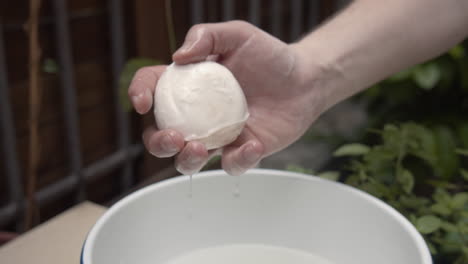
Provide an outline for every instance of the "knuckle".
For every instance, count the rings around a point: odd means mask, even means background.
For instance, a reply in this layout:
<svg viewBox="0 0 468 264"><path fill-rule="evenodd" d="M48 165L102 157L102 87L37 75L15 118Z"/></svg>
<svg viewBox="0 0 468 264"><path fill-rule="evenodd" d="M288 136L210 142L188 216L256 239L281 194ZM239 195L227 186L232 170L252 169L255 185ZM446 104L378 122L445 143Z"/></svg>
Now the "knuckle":
<svg viewBox="0 0 468 264"><path fill-rule="evenodd" d="M133 79L135 80L139 80L140 78L144 78L144 77L149 75L153 73L152 72L148 66L146 66L138 69L135 73Z"/></svg>
<svg viewBox="0 0 468 264"><path fill-rule="evenodd" d="M129 96L131 96L136 95L137 91L135 90L139 90L137 88L139 82L140 82L147 76L149 71L147 67L143 67L139 69L135 72L135 73L130 84L128 91L127 91Z"/></svg>
<svg viewBox="0 0 468 264"><path fill-rule="evenodd" d="M205 23L201 23L203 24L198 24L194 25L189 29L188 34L189 35L190 35L197 32L201 30L204 30L207 26L207 24Z"/></svg>
<svg viewBox="0 0 468 264"><path fill-rule="evenodd" d="M241 20L233 20L226 23L229 23L235 26L242 27L248 27L252 26L251 24L245 21Z"/></svg>

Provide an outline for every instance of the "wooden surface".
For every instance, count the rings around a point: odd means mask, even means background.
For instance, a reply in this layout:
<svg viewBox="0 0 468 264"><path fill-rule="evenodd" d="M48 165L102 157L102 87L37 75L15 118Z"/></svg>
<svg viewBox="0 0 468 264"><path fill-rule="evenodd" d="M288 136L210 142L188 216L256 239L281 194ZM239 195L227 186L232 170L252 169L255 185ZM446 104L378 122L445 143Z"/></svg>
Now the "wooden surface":
<svg viewBox="0 0 468 264"><path fill-rule="evenodd" d="M47 222L24 234L0 248L0 262L6 264L56 264L79 263L82 246L87 234L98 219L105 211L105 208L89 202L85 202L78 205L53 218Z"/></svg>

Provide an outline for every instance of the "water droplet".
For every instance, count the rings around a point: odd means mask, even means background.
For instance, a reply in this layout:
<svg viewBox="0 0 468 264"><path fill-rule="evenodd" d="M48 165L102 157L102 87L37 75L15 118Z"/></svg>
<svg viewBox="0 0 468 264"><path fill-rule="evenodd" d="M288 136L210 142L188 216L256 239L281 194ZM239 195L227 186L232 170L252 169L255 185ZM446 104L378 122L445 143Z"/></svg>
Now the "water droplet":
<svg viewBox="0 0 468 264"><path fill-rule="evenodd" d="M188 197L191 198L192 198L193 192L193 182L192 184L193 179L192 181L193 176L191 175L189 175L190 180L189 181L189 190Z"/></svg>
<svg viewBox="0 0 468 264"><path fill-rule="evenodd" d="M240 176L233 177L235 178L235 184L233 194L235 198L240 197Z"/></svg>
<svg viewBox="0 0 468 264"><path fill-rule="evenodd" d="M193 178L192 180L193 176L191 175L189 175L189 184L188 197L187 206L188 218L191 219L192 219L193 215Z"/></svg>

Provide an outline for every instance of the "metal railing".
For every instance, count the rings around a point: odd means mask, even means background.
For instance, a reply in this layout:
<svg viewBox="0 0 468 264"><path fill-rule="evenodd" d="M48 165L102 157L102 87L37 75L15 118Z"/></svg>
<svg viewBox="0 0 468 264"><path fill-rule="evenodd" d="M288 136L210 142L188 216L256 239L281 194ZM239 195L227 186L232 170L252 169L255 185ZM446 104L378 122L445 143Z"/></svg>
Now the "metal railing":
<svg viewBox="0 0 468 264"><path fill-rule="evenodd" d="M118 77L126 59L125 48L125 33L123 29L124 19L122 9L122 0L108 0L108 10L110 30L110 39L112 72L114 111L116 116L117 150L104 158L87 166L83 166L80 144L79 125L79 115L77 107L76 92L74 71L68 14L65 0L53 0L53 23L55 27L60 83L64 103L65 129L68 159L68 163L70 170L67 176L37 191L34 196L39 207L43 206L67 194L74 192L76 202L85 200L87 196L85 187L87 183L116 168L122 168L120 175L120 190L124 192L133 186L133 165L135 158L141 155L143 148L141 144L131 144L129 134L129 119L120 104L118 93ZM19 231L26 206L21 179L22 170L19 166L12 109L9 99L9 88L2 26L0 23L0 109L1 149L5 154L5 172L9 199L6 204L0 208L0 228L15 221ZM272 0L268 24L270 25L269 32L276 36L282 35L282 18L281 13L284 5L290 5L291 18L288 39L296 39L303 31L303 25L304 13L308 13L307 26L310 30L318 21L319 2L315 0L294 0L290 1ZM204 0L190 0L191 24L201 23L205 20L204 7ZM260 25L261 19L261 0L249 0L248 20L255 25ZM235 18L236 0L222 0L222 20L227 21ZM305 1L308 1L309 10L303 11Z"/></svg>
<svg viewBox="0 0 468 264"><path fill-rule="evenodd" d="M122 167L120 178L121 191L128 190L132 184L132 164L135 158L142 153L143 148L141 144L130 144L128 115L124 111L120 104L118 93L118 78L125 61L125 53L122 8L121 0L108 0L110 35L110 41L112 64L113 97L115 109L118 144L118 149L106 157L83 168L80 145L78 119L79 115L77 106L73 59L71 51L70 33L66 1L61 0L52 1L58 60L60 68L59 74L64 103L65 128L70 172L67 176L52 184L36 192L35 196L38 206L42 206L71 192L76 192L76 202L86 200L86 183L115 168ZM0 209L0 227L4 226L14 220L19 220L23 218L25 205L24 195L22 191L21 172L19 167L16 146L15 131L9 98L5 59L4 40L0 25L0 126L2 130L2 151L9 154L5 156L6 177L8 185L9 199L8 203Z"/></svg>

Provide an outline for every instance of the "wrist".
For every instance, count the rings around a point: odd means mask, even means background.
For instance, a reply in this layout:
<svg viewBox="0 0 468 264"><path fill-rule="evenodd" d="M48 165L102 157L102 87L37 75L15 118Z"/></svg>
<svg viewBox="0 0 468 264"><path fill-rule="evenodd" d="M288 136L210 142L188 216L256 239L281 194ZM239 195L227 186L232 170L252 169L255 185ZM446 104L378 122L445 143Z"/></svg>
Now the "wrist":
<svg viewBox="0 0 468 264"><path fill-rule="evenodd" d="M320 114L340 101L347 98L340 87L345 83L344 76L339 67L337 61L334 61L332 55L327 55L328 51L318 47L314 47L308 43L299 42L290 44L289 46L296 58L296 71L295 69L296 78L300 86L313 96L313 102L319 108Z"/></svg>

